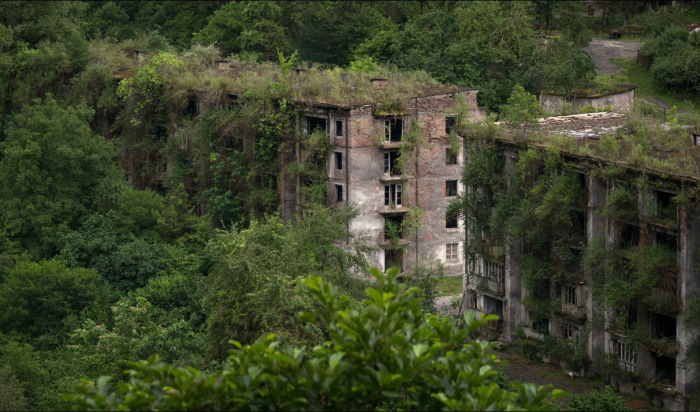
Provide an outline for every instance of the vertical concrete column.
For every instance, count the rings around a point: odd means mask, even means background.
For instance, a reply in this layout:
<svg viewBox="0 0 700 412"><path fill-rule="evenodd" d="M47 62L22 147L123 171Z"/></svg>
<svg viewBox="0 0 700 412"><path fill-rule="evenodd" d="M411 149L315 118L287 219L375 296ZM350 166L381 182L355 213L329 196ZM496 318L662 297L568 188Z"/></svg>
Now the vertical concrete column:
<svg viewBox="0 0 700 412"><path fill-rule="evenodd" d="M601 213L606 201L606 183L594 177L587 175L586 235L588 247L596 243L606 242L607 220ZM606 337L605 332L605 311L601 296L594 293L591 287L586 299L587 318L589 319L588 353L593 365L593 370L600 370L605 360ZM587 284L592 285L591 273L585 273Z"/></svg>
<svg viewBox="0 0 700 412"><path fill-rule="evenodd" d="M503 316L504 316L503 329L503 333L505 341L512 341L516 336L516 327L525 320L524 314L525 308L522 304L522 295L523 289L521 272L521 268L523 253L523 242L522 238L517 238L512 240L510 245L506 245L505 250L505 273L504 280L505 298ZM508 148L503 153L506 160L506 170L513 170L516 166L516 150ZM510 186L514 182L507 180L506 185Z"/></svg>
<svg viewBox="0 0 700 412"><path fill-rule="evenodd" d="M692 383L696 378L697 367L689 357L689 348L698 336L698 320L685 321L689 301L700 298L700 282L694 256L700 243L700 222L693 212L686 206L679 206L679 241L678 248L679 285L680 311L677 318L677 338L678 348L676 374L676 388L686 398L694 396L693 392L698 387Z"/></svg>

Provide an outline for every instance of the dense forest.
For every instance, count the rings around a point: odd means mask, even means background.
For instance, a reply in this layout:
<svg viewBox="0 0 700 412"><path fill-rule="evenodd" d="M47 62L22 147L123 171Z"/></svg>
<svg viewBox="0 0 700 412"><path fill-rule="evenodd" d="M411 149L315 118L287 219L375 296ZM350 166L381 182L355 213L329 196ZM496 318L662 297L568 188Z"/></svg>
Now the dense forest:
<svg viewBox="0 0 700 412"><path fill-rule="evenodd" d="M594 32L613 23L592 17L582 2L402 2L300 2L139 2L0 2L0 371L0 410L128 408L262 409L537 408L549 406L544 389L503 382L492 372L498 364L484 344L470 338L486 320L454 320L436 316L428 298L422 306L414 298L429 294L429 275L401 285L392 274L377 274L370 290L364 254L367 246L347 230L355 211L327 207L320 188L309 187L303 214L293 225L280 220L277 192L280 153L295 136L294 111L283 103L295 93L284 75L294 66L309 70L308 90L343 73L403 77L415 85L443 83L479 88L479 106L507 118L512 91L573 90L605 85L584 49ZM626 17L645 19L650 40L643 50L655 60L651 70L660 85L697 91L698 37L681 36L682 16L676 11L657 13L646 9L656 4L617 2ZM219 59L268 67L274 74L242 73L234 85L214 72ZM175 385L196 386L195 394L165 395L143 389ZM226 91L232 86L246 89L239 101L231 105ZM352 345L364 332L372 333L372 345ZM449 376L467 388L460 392L438 376ZM122 398L106 396L121 381ZM375 370L379 364L398 368L396 373ZM352 392L348 382L366 379ZM123 372L143 360L130 377ZM97 383L78 389L83 378ZM271 394L270 385L287 389ZM268 375L257 376L264 364ZM315 173L299 164L302 173Z"/></svg>

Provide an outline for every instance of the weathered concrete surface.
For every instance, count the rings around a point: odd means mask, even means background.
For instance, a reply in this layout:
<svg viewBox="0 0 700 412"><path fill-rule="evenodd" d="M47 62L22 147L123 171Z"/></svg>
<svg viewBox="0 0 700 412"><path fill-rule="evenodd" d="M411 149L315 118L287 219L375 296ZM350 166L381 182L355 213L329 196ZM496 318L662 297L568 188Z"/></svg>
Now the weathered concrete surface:
<svg viewBox="0 0 700 412"><path fill-rule="evenodd" d="M631 42L611 40L597 38L593 38L589 44L585 49L593 60L599 72L606 74L610 74L618 71L620 67L610 62L609 59L626 58L636 58L639 50L644 43L638 42Z"/></svg>
<svg viewBox="0 0 700 412"><path fill-rule="evenodd" d="M435 307L438 313L442 314L457 315L458 313L459 307L456 308L452 306L452 301L458 301L461 297L461 295L447 295L445 296L440 296L435 299Z"/></svg>

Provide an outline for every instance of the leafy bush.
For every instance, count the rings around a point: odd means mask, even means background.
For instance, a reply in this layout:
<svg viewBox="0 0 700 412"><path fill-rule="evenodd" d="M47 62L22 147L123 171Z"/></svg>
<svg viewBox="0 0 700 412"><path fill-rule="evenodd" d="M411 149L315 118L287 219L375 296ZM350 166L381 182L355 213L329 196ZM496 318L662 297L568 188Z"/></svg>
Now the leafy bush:
<svg viewBox="0 0 700 412"><path fill-rule="evenodd" d="M629 410L625 405L623 398L615 393L610 386L607 386L604 392L591 391L587 393L575 395L568 406L568 410L573 411L615 411L624 412Z"/></svg>
<svg viewBox="0 0 700 412"><path fill-rule="evenodd" d="M315 347L307 356L302 349L280 348L272 335L251 345L237 343L222 371L214 373L202 372L193 368L176 368L162 364L157 357L136 364L129 382L113 387L106 376L82 388L78 393L65 396L69 407L75 410L149 409L154 410L234 410L243 409L328 410L405 409L418 410L485 410L502 409L547 410L546 399L563 396L559 389L547 394L546 388L513 382L511 390L503 389L495 368L501 363L490 352L490 344L470 337L495 316L478 319L473 311L465 314L463 328L458 328L451 319L424 315L416 295L419 291L395 281L399 270L391 269L385 275L375 269L370 269L376 280L375 288L366 289L368 298L361 309L348 309L349 296L335 296L330 285L319 278L307 278L306 283L323 307L317 316L330 332L329 341ZM301 317L307 322L316 321L317 315L306 312Z"/></svg>

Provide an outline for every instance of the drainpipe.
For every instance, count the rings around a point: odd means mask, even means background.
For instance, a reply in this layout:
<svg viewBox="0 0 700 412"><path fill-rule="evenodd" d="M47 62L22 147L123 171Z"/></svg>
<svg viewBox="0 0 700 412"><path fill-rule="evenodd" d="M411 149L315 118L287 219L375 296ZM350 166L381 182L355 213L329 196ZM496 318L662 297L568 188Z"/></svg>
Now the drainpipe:
<svg viewBox="0 0 700 412"><path fill-rule="evenodd" d="M344 118L344 124L345 128L344 132L345 136L345 159L346 195L345 200L347 205L349 205L350 191L349 179L350 167L349 144L349 120L350 118L348 114ZM350 221L346 224L347 230L347 236L346 243L349 245L350 232L349 234Z"/></svg>

